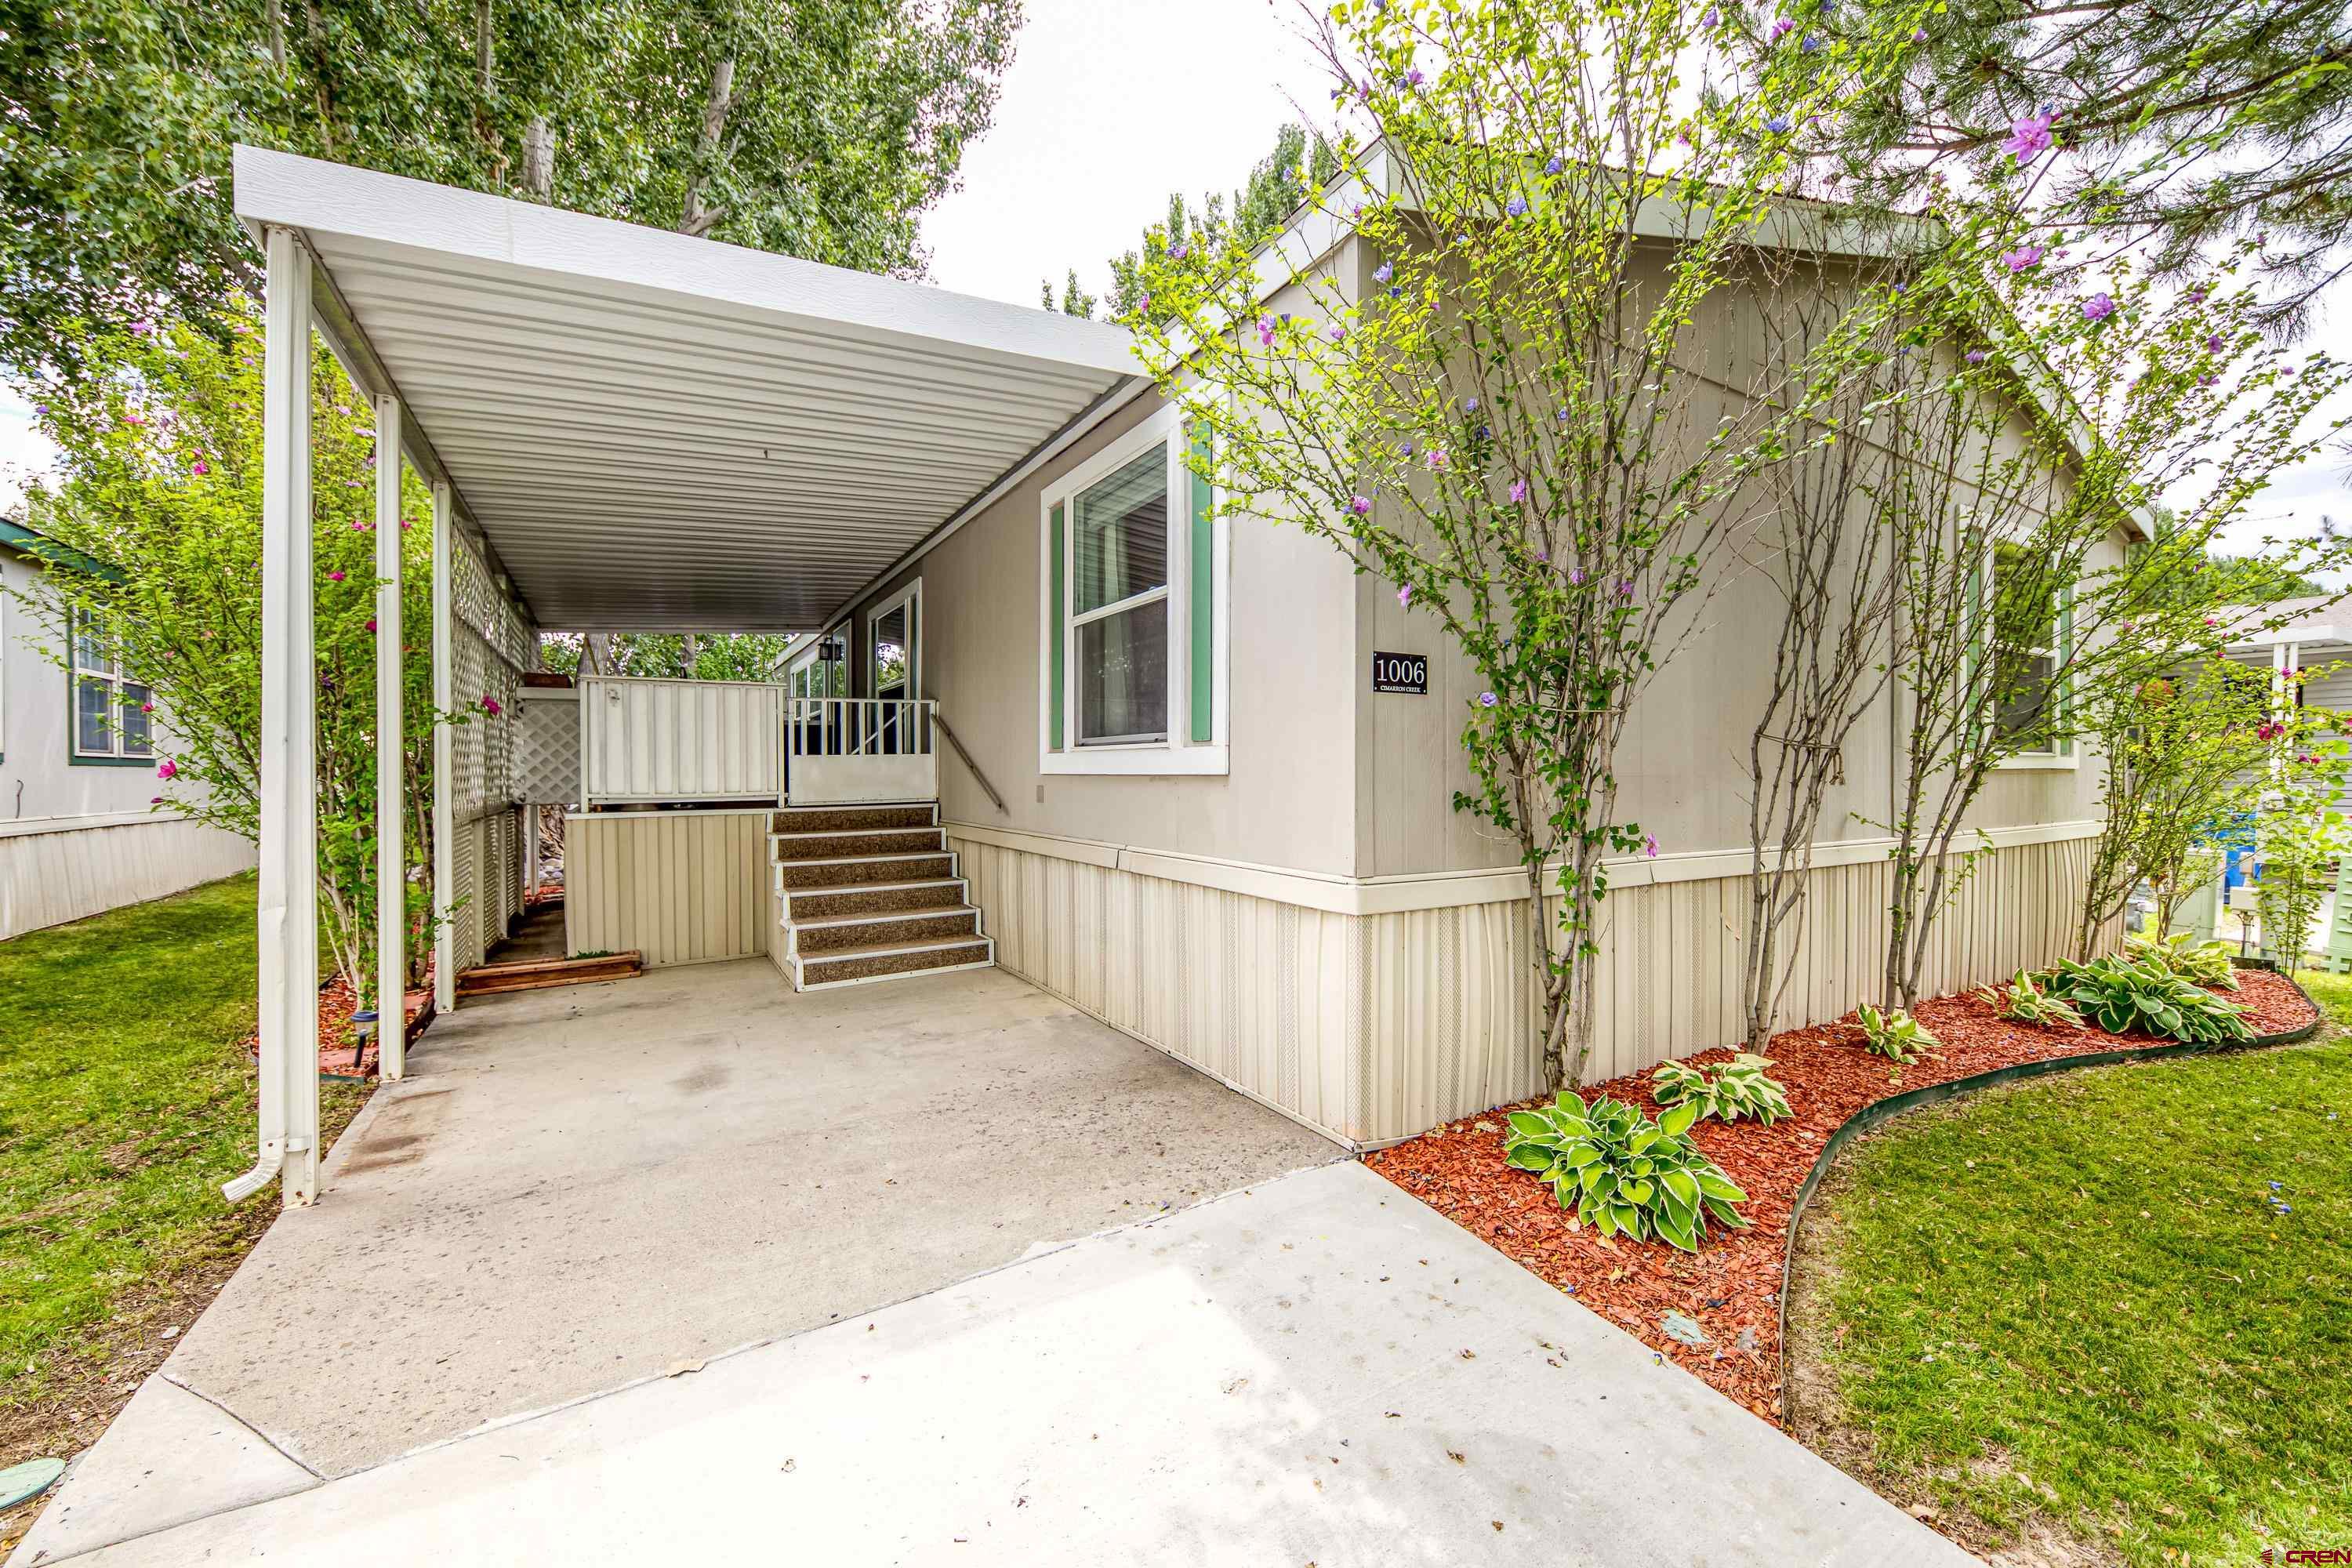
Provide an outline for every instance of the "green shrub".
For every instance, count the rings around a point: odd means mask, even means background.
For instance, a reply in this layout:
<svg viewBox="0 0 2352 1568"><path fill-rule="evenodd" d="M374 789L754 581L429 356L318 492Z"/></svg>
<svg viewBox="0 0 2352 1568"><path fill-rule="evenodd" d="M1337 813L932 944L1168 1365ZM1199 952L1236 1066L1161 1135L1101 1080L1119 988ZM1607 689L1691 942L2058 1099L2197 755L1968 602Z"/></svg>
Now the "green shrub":
<svg viewBox="0 0 2352 1568"><path fill-rule="evenodd" d="M2068 1003L2049 990L2031 973L2021 968L2006 988L1986 985L1976 994L2003 1019L2037 1025L2063 1024L2079 1028L2083 1026L2082 1016Z"/></svg>
<svg viewBox="0 0 2352 1568"><path fill-rule="evenodd" d="M1923 1053L1939 1048L1940 1042L1905 1009L1895 1008L1883 1013L1868 1003L1861 1004L1856 1013L1864 1033L1864 1048L1904 1066L1916 1063Z"/></svg>
<svg viewBox="0 0 2352 1568"><path fill-rule="evenodd" d="M2242 1016L2244 1009L2159 964L2109 955L2085 963L2063 962L2050 984L2051 992L2070 1001L2091 1021L2113 1034L2137 1032L2198 1044L2217 1044L2251 1038L2255 1032Z"/></svg>
<svg viewBox="0 0 2352 1568"><path fill-rule="evenodd" d="M2137 963L2158 966L2200 985L2236 991L2241 987L2227 944L2219 941L2198 942L2192 933L2183 932L2166 937L2142 933L2126 937L2124 946L2124 957Z"/></svg>
<svg viewBox="0 0 2352 1568"><path fill-rule="evenodd" d="M1603 1237L1660 1238L1683 1250L1694 1253L1710 1218L1731 1229L1746 1225L1734 1207L1748 1196L1706 1157L1688 1135L1699 1110L1688 1102L1664 1111L1654 1122L1632 1106L1603 1096L1588 1106L1573 1091L1562 1090L1554 1106L1509 1112L1505 1157L1511 1165L1532 1173L1552 1186L1562 1208L1574 1207L1580 1221L1593 1225Z"/></svg>
<svg viewBox="0 0 2352 1568"><path fill-rule="evenodd" d="M1790 1113L1782 1086L1764 1074L1771 1059L1754 1053L1745 1052L1710 1068L1669 1061L1659 1066L1654 1074L1653 1096L1661 1105L1693 1104L1702 1118L1711 1116L1728 1123L1748 1116L1766 1125Z"/></svg>

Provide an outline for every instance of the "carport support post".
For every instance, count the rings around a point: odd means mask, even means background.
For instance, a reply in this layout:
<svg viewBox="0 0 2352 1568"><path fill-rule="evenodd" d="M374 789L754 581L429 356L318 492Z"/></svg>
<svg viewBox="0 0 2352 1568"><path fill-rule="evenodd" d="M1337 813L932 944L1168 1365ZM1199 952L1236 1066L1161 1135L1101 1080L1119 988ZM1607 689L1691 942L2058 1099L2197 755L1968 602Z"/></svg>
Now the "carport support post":
<svg viewBox="0 0 2352 1568"><path fill-rule="evenodd" d="M311 261L292 230L275 226L267 231L262 579L262 676L258 789L259 1159L255 1168L224 1188L233 1201L250 1194L277 1174L288 1205L308 1205L317 1195L319 1107L315 748L316 667L313 622L311 465Z"/></svg>
<svg viewBox="0 0 2352 1568"><path fill-rule="evenodd" d="M375 487L376 658L376 879L378 965L376 1006L380 1079L389 1083L404 1077L405 1013L405 802L403 663L402 409L398 397L380 394L375 399L376 483Z"/></svg>
<svg viewBox="0 0 2352 1568"><path fill-rule="evenodd" d="M433 908L435 919L435 994L436 1011L454 1010L456 943L452 912L454 866L454 736L448 722L453 689L451 599L454 565L454 499L449 485L444 480L433 486L431 613L431 661L434 715L433 857Z"/></svg>

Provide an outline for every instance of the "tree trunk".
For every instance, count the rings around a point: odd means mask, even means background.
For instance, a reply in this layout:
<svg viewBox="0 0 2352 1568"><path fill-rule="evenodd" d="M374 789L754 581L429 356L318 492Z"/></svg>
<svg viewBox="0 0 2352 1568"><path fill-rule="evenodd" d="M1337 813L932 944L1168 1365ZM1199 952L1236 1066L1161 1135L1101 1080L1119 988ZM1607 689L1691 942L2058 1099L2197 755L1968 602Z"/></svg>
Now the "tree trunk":
<svg viewBox="0 0 2352 1568"><path fill-rule="evenodd" d="M287 64L283 8L284 0L265 0L267 14L267 39L268 50L275 67L282 71Z"/></svg>
<svg viewBox="0 0 2352 1568"><path fill-rule="evenodd" d="M555 150L551 128L545 116L534 116L526 126L523 141L523 184L529 195L541 202L551 202Z"/></svg>
<svg viewBox="0 0 2352 1568"><path fill-rule="evenodd" d="M735 57L730 52L714 63L695 152L695 172L688 180L678 231L690 236L703 236L725 216L725 207L706 207L702 198L706 173L716 154L731 103L732 81L736 65Z"/></svg>

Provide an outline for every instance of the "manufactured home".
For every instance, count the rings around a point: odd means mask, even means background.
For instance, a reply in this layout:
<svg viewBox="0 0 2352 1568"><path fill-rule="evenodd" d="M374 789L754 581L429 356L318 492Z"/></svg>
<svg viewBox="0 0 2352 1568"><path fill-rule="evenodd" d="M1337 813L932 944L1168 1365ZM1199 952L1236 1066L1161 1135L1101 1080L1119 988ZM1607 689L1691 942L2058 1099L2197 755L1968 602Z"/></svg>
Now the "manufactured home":
<svg viewBox="0 0 2352 1568"><path fill-rule="evenodd" d="M170 738L146 691L123 676L101 625L83 625L64 651L56 618L41 596L45 553L59 548L28 523L0 519L0 940L184 889L254 867L254 845L236 834L198 823L158 804L158 769L170 757Z"/></svg>
<svg viewBox="0 0 2352 1568"><path fill-rule="evenodd" d="M271 646L263 906L287 917L265 958L265 1040L304 1035L310 822L303 791L307 456L295 363L314 328L335 348L436 498L435 651L441 705L497 712L444 734L437 793L442 994L497 941L521 882L521 806L565 804L567 940L573 952L640 951L652 964L766 956L781 1007L801 988L919 984L937 971L993 964L1346 1144L1376 1145L1540 1089L1516 853L1449 805L1467 778L1457 739L1476 683L1434 626L1298 528L1225 516L1184 461L1185 435L1118 327L275 153L237 152L235 204L268 258ZM1747 869L1744 751L1779 611L1766 584L1724 583L1696 638L1647 693L1619 759L1622 807L1661 847L1612 868L1591 1078L1736 1041ZM2095 817L2096 763L2065 749L2005 764L1979 807L1981 860L1945 920L1927 985L1944 992L2058 957L2070 938ZM1855 732L1822 829L1789 1023L1838 1016L1873 990L1883 948L1895 715L1891 703ZM558 698L523 689L541 632L699 629L807 634L782 684L741 687L587 678ZM296 1202L315 1180L302 1068L285 1055L256 1184L283 1166ZM1305 218L1274 244L1270 301L1296 263L1361 280L1373 266L1347 226Z"/></svg>

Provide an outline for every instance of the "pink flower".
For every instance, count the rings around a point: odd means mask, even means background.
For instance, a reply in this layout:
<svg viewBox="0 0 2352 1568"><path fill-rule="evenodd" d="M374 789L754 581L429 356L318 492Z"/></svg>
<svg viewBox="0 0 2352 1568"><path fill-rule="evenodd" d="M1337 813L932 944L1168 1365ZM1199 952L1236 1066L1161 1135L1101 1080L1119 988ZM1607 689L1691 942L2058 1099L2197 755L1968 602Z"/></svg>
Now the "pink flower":
<svg viewBox="0 0 2352 1568"><path fill-rule="evenodd" d="M1261 318L1256 328L1262 345L1269 347L1274 344L1276 333L1276 324L1271 318Z"/></svg>
<svg viewBox="0 0 2352 1568"><path fill-rule="evenodd" d="M178 770L175 763L168 758L160 763L156 770L156 776L168 782L176 776Z"/></svg>
<svg viewBox="0 0 2352 1568"><path fill-rule="evenodd" d="M154 710L152 702L142 702L140 709L142 713L152 714Z"/></svg>
<svg viewBox="0 0 2352 1568"><path fill-rule="evenodd" d="M1658 841L1654 834L1645 834L1643 839L1644 853L1649 858L1655 858L1659 852Z"/></svg>
<svg viewBox="0 0 2352 1568"><path fill-rule="evenodd" d="M1425 453L1426 467L1433 471L1447 468L1451 461L1445 448L1433 447Z"/></svg>
<svg viewBox="0 0 2352 1568"><path fill-rule="evenodd" d="M1586 579L1585 574L1580 567L1572 567L1568 574L1571 585L1582 586Z"/></svg>
<svg viewBox="0 0 2352 1568"><path fill-rule="evenodd" d="M500 704L493 698L486 694L481 699L482 709L488 716L498 716L503 711ZM373 629L372 621L370 629Z"/></svg>
<svg viewBox="0 0 2352 1568"><path fill-rule="evenodd" d="M1792 19L1784 16L1776 18L1771 25L1769 30L1770 39L1776 42L1795 29L1796 24Z"/></svg>
<svg viewBox="0 0 2352 1568"><path fill-rule="evenodd" d="M2004 253L2000 258L2003 265L2013 274L2020 273L2038 264L2042 258L2042 248L2037 246L2028 246Z"/></svg>
<svg viewBox="0 0 2352 1568"><path fill-rule="evenodd" d="M2110 294L2102 291L2083 301L2080 308L2084 320L2093 322L2098 322L2111 316L2116 309L2116 302Z"/></svg>
<svg viewBox="0 0 2352 1568"><path fill-rule="evenodd" d="M372 531L372 524L362 520L354 520L350 526L353 531L365 532ZM347 481L348 483L356 484L356 481Z"/></svg>
<svg viewBox="0 0 2352 1568"><path fill-rule="evenodd" d="M202 477L209 474L210 468L208 461L202 458L198 458L192 465L192 470L194 475Z"/></svg>
<svg viewBox="0 0 2352 1568"><path fill-rule="evenodd" d="M155 331L152 321L142 319L129 323L129 331L135 335L143 336L151 335Z"/></svg>
<svg viewBox="0 0 2352 1568"><path fill-rule="evenodd" d="M328 576L330 581L339 583L345 581L346 574L339 569L329 571Z"/></svg>
<svg viewBox="0 0 2352 1568"><path fill-rule="evenodd" d="M158 805L164 804L165 797L158 795L151 798L151 805Z"/></svg>
<svg viewBox="0 0 2352 1568"><path fill-rule="evenodd" d="M2054 112L2045 107L2041 113L2013 119L2011 136L2002 143L2002 150L2012 155L2020 165L2027 163L2051 146Z"/></svg>
<svg viewBox="0 0 2352 1568"><path fill-rule="evenodd" d="M1352 497L1347 509L1353 514L1360 517L1367 515L1370 510L1371 504L1370 499L1360 494Z"/></svg>
<svg viewBox="0 0 2352 1568"><path fill-rule="evenodd" d="M1399 587L1396 597L1400 606L1409 608L1413 595L1413 590L1411 584L1405 584Z"/></svg>
<svg viewBox="0 0 2352 1568"><path fill-rule="evenodd" d="M1522 478L1514 480L1509 489L1509 500L1515 503L1523 503L1527 500L1528 493L1528 483Z"/></svg>
<svg viewBox="0 0 2352 1568"><path fill-rule="evenodd" d="M121 424L126 427L136 428L144 426L147 422L144 416L135 412L128 412L121 417Z"/></svg>

